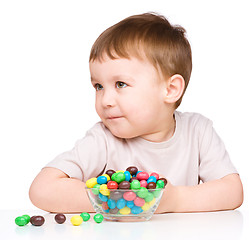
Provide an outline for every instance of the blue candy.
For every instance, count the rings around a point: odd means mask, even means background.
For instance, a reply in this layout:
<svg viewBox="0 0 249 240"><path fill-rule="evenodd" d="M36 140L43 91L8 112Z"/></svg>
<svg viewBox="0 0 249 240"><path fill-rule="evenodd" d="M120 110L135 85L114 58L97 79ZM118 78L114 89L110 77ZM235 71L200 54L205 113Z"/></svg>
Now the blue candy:
<svg viewBox="0 0 249 240"><path fill-rule="evenodd" d="M127 201L126 204L127 207L132 208L134 205L134 201Z"/></svg>
<svg viewBox="0 0 249 240"><path fill-rule="evenodd" d="M125 181L128 181L129 182L131 178L131 175L129 171L126 171L124 172L125 176Z"/></svg>
<svg viewBox="0 0 249 240"><path fill-rule="evenodd" d="M156 184L157 180L155 176L151 176L147 179L147 183L154 182L155 182Z"/></svg>
<svg viewBox="0 0 249 240"><path fill-rule="evenodd" d="M110 198L107 202L108 205L110 209L114 209L116 207L116 203L115 200L111 199Z"/></svg>
<svg viewBox="0 0 249 240"><path fill-rule="evenodd" d="M122 198L118 200L117 203L117 208L120 209L124 208L126 205L126 200Z"/></svg>
<svg viewBox="0 0 249 240"><path fill-rule="evenodd" d="M139 213L143 212L142 208L137 206L135 206L131 208L131 213L136 214L141 214Z"/></svg>
<svg viewBox="0 0 249 240"><path fill-rule="evenodd" d="M107 202L108 200L108 196L102 195L104 194L99 193L99 199L103 202Z"/></svg>
<svg viewBox="0 0 249 240"><path fill-rule="evenodd" d="M105 176L99 176L97 179L97 183L101 185L102 184L106 184L107 182L107 177Z"/></svg>

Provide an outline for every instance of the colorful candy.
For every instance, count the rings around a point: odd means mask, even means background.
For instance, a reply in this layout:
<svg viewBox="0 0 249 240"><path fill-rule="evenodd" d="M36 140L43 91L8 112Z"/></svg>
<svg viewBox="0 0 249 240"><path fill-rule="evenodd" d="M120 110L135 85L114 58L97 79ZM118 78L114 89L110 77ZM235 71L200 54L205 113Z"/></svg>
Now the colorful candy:
<svg viewBox="0 0 249 240"><path fill-rule="evenodd" d="M90 218L90 214L86 212L84 212L79 215L82 217L83 221L88 221Z"/></svg>
<svg viewBox="0 0 249 240"><path fill-rule="evenodd" d="M166 186L167 182L166 178L159 178L159 174L154 172L150 174L144 171L138 171L138 167L133 166L126 168L126 171L119 170L115 172L114 170L110 169L103 174L95 178L90 178L86 183L87 188L91 188L92 193L89 191L89 196L92 202L95 202L95 206L101 210L96 212L125 215L134 214L139 214L144 211L148 211L155 203L157 198L161 196L162 192L161 190Z"/></svg>

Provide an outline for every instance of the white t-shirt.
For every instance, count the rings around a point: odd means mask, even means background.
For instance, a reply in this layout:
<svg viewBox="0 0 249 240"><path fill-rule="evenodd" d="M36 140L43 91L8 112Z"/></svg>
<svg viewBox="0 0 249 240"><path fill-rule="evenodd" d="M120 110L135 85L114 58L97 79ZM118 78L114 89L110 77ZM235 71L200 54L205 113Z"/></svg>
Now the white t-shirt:
<svg viewBox="0 0 249 240"><path fill-rule="evenodd" d="M166 178L174 185L195 185L199 184L201 179L204 182L221 178L229 174L237 172L231 161L222 141L213 128L212 121L197 113L183 113L176 111L175 113L176 127L174 135L168 141L157 143L148 141L142 138L138 137L130 139L123 139L113 136L110 131L106 128L102 122L97 123L86 133L85 137L77 141L73 149L59 155L52 161L45 166L48 167L53 167L61 170L69 176L85 181L92 177L96 177L100 173L109 169L118 170L125 170L130 166L136 166L140 171L156 172L162 175Z"/></svg>

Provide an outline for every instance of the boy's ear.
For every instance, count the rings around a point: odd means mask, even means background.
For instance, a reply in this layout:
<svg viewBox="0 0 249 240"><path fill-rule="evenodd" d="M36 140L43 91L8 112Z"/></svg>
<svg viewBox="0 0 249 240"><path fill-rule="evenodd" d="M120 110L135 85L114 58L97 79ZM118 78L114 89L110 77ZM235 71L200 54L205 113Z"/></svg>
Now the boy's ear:
<svg viewBox="0 0 249 240"><path fill-rule="evenodd" d="M178 101L182 95L185 87L185 83L184 79L181 75L177 74L176 74L172 76L167 80L166 87L165 99L164 97L165 102L170 103L174 103Z"/></svg>

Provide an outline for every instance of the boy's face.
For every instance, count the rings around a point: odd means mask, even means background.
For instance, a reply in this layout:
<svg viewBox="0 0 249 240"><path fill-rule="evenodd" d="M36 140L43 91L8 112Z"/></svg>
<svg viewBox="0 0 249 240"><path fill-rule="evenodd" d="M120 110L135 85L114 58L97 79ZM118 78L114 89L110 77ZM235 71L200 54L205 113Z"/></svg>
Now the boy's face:
<svg viewBox="0 0 249 240"><path fill-rule="evenodd" d="M150 135L164 130L165 124L165 116L167 116L167 108L164 101L165 91L165 82L160 79L156 70L152 64L148 61L141 61L136 58L124 59L126 58L121 58L113 60L106 56L103 61L94 60L96 61L90 63L91 81L96 90L96 103L95 105L97 113L105 125L116 137L125 138L130 138L140 136L150 141Z"/></svg>

